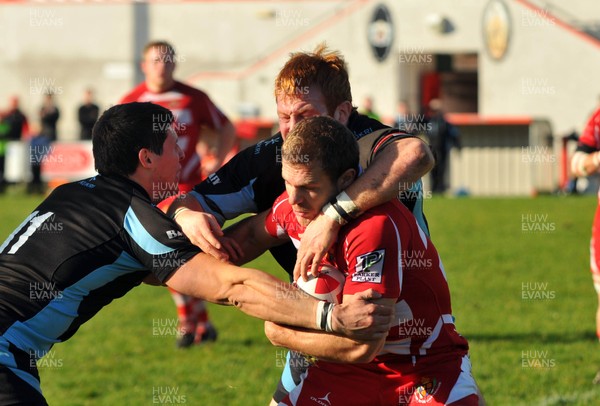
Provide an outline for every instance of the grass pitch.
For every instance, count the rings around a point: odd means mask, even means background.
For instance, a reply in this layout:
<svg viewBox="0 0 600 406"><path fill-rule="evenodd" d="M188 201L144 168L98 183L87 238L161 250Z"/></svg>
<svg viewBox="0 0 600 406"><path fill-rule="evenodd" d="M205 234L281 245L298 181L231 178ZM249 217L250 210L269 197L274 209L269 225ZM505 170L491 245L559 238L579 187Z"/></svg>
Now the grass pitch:
<svg viewBox="0 0 600 406"><path fill-rule="evenodd" d="M489 405L583 405L600 404L600 388L591 383L600 366L600 349L595 334L594 316L597 303L589 272L588 248L591 225L597 201L594 196L580 197L556 197L489 199L472 198L452 199L434 197L424 202L433 238L443 260L451 288L457 329L470 341L473 372ZM142 286L110 305L89 322L68 342L57 345L40 363L42 387L50 405L140 405L163 404L216 405L267 405L283 366L285 352L270 345L263 334L261 321L246 316L235 309L210 305L210 314L220 333L217 343L181 350L175 348L175 308L165 288ZM0 235L4 239L38 203L40 199L10 192L0 197L1 212ZM284 274L269 256L263 256L250 265L284 278Z"/></svg>

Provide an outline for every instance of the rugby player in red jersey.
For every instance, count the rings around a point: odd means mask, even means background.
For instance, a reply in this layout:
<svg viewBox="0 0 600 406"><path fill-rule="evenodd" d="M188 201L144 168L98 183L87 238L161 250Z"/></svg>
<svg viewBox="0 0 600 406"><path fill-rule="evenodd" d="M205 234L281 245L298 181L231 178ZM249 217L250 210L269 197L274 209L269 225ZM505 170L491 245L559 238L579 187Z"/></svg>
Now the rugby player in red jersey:
<svg viewBox="0 0 600 406"><path fill-rule="evenodd" d="M328 320L320 320L325 331L316 332L270 323L265 324L266 334L274 344L317 357L317 362L308 368L301 381L280 404L287 405L313 405L315 400L327 399L329 405L415 405L423 403L438 405L478 405L480 399L477 386L471 372L467 340L456 331L452 313L450 293L442 263L436 249L411 212L398 201L393 200L367 211L341 228L335 246L327 253L327 260L346 274L343 303L354 301L357 294L371 288L383 295L382 303L395 311L396 317L387 336L374 339L358 340L327 333ZM328 117L312 117L299 122L288 135L282 146L282 173L287 191L276 200L271 210L239 225L234 231L243 251L250 257L257 255L262 248L290 240L298 244L307 226L323 210L347 217L343 204L332 199L353 181L358 173L359 152L355 139L343 125ZM322 302L321 306L331 306Z"/></svg>
<svg viewBox="0 0 600 406"><path fill-rule="evenodd" d="M226 159L234 146L235 130L231 122L204 92L174 79L174 72L178 58L172 45L164 41L154 41L147 44L143 51L141 67L145 80L122 99L119 103L137 102L151 102L162 106L172 111L176 118L175 128L179 138L178 142L185 154L179 186L179 192L188 192L208 174L217 170ZM184 332L177 340L178 347L184 348L196 343L216 340L217 331L208 319L208 315L203 301L179 293L170 289L174 301L177 307L179 322L179 331ZM203 161L197 150L208 152L209 149L204 141L209 133L215 142L214 157L208 167ZM165 125L165 117L158 116L154 120L154 126L158 129ZM169 196L159 196L163 199Z"/></svg>

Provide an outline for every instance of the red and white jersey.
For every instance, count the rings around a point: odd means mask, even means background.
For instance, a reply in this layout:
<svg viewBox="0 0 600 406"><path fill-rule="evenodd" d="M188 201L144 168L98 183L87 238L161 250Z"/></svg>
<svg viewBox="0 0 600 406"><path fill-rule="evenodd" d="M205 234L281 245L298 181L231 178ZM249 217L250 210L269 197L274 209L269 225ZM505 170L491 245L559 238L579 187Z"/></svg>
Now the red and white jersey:
<svg viewBox="0 0 600 406"><path fill-rule="evenodd" d="M454 326L449 289L442 263L435 247L417 223L410 211L398 201L394 200L368 211L342 228L328 258L346 275L344 294L354 294L371 288L380 293L386 298L396 298L396 321L390 329L386 342L379 356L392 354L421 355L454 352L466 353L468 346L466 339L459 335ZM265 221L266 230L273 236L281 238L287 234L296 245L305 229L300 226L284 193L277 199Z"/></svg>
<svg viewBox="0 0 600 406"><path fill-rule="evenodd" d="M130 93L121 99L120 103L139 102L151 102L162 106L172 111L176 120L174 127L179 137L178 143L184 152L185 157L182 163L182 170L180 180L180 190L187 191L202 180L201 173L200 158L196 151L196 146L200 137L201 128L204 124L218 132L228 122L228 118L221 112L205 93L200 90L176 81L174 87L166 92L154 93L149 90L145 83L141 83ZM156 126L165 126L166 118L156 117Z"/></svg>
<svg viewBox="0 0 600 406"><path fill-rule="evenodd" d="M596 150L600 150L600 107L592 115L588 121L584 130L579 138L579 143L594 149Z"/></svg>

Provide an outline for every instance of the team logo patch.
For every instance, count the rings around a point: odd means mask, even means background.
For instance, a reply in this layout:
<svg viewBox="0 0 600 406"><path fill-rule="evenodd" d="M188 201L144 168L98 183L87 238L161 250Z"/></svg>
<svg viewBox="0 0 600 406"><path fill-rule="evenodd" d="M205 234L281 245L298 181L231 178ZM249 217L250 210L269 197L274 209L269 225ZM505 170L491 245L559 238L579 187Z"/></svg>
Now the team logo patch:
<svg viewBox="0 0 600 406"><path fill-rule="evenodd" d="M383 249L371 252L358 256L356 259L356 265L355 272L352 276L352 282L360 282L381 283L382 279L385 250Z"/></svg>
<svg viewBox="0 0 600 406"><path fill-rule="evenodd" d="M440 388L441 384L436 378L423 377L420 384L416 388L414 394L415 399L417 403L421 403L423 404L428 403L432 401L434 396Z"/></svg>

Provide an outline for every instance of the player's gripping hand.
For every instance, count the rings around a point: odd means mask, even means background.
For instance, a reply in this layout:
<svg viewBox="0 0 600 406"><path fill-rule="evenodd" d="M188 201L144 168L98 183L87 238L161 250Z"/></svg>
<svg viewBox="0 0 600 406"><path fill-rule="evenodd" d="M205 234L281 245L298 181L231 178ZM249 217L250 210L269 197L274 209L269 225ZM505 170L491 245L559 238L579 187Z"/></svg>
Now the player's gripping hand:
<svg viewBox="0 0 600 406"><path fill-rule="evenodd" d="M370 340L379 339L387 336L394 316L394 310L393 306L388 306L378 303L377 299L381 298L381 294L369 288L368 290L354 294L349 301L346 296L343 303L334 307L332 319L332 327L333 331L342 335L358 340Z"/></svg>
<svg viewBox="0 0 600 406"><path fill-rule="evenodd" d="M314 277L319 273L319 265L325 255L337 239L338 232L341 227L339 223L322 213L320 213L307 227L301 239L300 246L297 253L297 258L294 270L294 281L301 277L306 281L309 270Z"/></svg>
<svg viewBox="0 0 600 406"><path fill-rule="evenodd" d="M220 260L234 262L238 260L241 255L242 250L238 243L234 240L225 236L215 217L211 214L203 212L191 210L184 210L177 214L175 221L180 225L185 235L189 238L192 243L202 249L202 251Z"/></svg>

